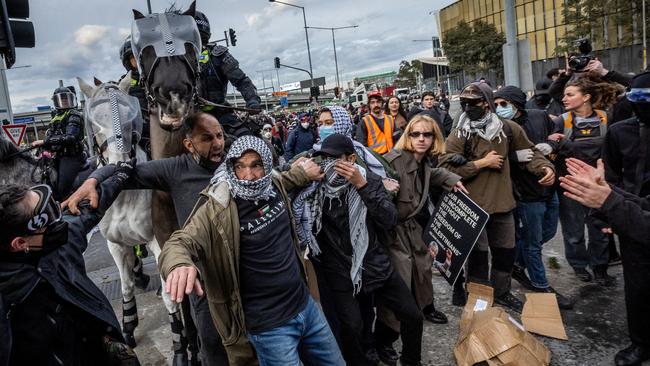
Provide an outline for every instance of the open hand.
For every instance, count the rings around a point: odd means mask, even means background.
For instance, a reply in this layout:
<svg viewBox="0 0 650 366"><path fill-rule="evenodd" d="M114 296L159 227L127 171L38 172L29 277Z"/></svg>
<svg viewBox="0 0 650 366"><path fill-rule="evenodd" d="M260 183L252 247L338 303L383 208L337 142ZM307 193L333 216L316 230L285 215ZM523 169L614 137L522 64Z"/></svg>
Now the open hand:
<svg viewBox="0 0 650 366"><path fill-rule="evenodd" d="M171 300L181 304L183 300L184 295L194 292L199 296L203 296L204 293L197 275L199 274L195 266L181 266L175 268L170 272L165 281L165 291L170 294Z"/></svg>

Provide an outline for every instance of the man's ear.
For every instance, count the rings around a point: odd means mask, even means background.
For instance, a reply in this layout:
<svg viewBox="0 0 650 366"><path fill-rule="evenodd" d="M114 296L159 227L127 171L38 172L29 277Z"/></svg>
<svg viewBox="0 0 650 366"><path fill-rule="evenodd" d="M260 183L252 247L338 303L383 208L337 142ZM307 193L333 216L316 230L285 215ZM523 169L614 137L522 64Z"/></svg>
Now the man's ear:
<svg viewBox="0 0 650 366"><path fill-rule="evenodd" d="M16 237L11 241L10 246L10 251L15 252L25 251L29 246L28 242L26 241L24 237Z"/></svg>
<svg viewBox="0 0 650 366"><path fill-rule="evenodd" d="M353 163L355 163L357 158L356 154L354 153L352 154L351 154L347 157L347 161Z"/></svg>
<svg viewBox="0 0 650 366"><path fill-rule="evenodd" d="M192 141L188 138L184 138L182 142L187 151L191 153L195 153L194 152Z"/></svg>

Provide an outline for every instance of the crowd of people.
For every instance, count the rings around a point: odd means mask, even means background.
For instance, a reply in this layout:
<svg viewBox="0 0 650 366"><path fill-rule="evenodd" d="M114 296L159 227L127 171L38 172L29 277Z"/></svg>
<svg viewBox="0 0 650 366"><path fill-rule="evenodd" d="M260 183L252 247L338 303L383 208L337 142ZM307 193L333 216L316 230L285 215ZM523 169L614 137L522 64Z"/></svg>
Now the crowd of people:
<svg viewBox="0 0 650 366"><path fill-rule="evenodd" d="M370 94L367 106L356 108L333 105L302 112L280 113L259 117L261 130L251 131L231 112L207 107L182 119L183 155L156 160L110 164L94 170L73 194L73 186L84 159L82 116L76 112L74 94L66 88L56 89L53 100L57 111L46 139L35 144L53 150L60 165L58 187L9 185L0 187L0 329L0 364L138 364L137 357L126 344L108 300L86 276L82 254L87 245L86 234L96 225L122 189L154 189L170 193L179 227L163 245L158 264L165 290L176 303L189 296L203 365L345 365L422 365L423 321L445 324L449 318L435 307L431 265L438 245L425 242L422 235L443 192L463 192L491 216L453 289L452 304L463 307L467 301L466 282L479 282L493 287L496 304L520 313L524 304L510 289L513 278L529 291L555 294L561 309L572 310L575 300L556 291L547 278L542 249L561 225L566 259L579 281L595 282L605 291L617 281L607 273L610 261L617 259L616 234L623 264L630 346L616 354L616 365L637 365L650 357L649 317L645 304L649 280L650 196L646 122L650 121L650 71L631 78L605 69L601 62L593 59L583 70L553 70L538 83L531 99L515 85L494 89L484 79L468 85L459 92L460 111L452 116L447 96L424 92L419 106L407 108L398 97ZM243 93L249 108L260 108L255 88L226 48L212 45L202 51L204 98L224 104L226 87L214 80L228 79ZM125 69L131 72L131 92L140 95L136 65L128 41L120 52ZM208 19L198 12L197 23L207 45L210 35ZM58 203L63 200L67 210L62 212ZM401 353L394 344L401 338Z"/></svg>

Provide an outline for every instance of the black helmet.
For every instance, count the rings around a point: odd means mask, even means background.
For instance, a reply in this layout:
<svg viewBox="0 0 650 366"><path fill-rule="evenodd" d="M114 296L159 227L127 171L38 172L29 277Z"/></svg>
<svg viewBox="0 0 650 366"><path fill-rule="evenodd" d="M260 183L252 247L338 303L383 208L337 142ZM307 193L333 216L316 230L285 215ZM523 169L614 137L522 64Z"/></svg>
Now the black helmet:
<svg viewBox="0 0 650 366"><path fill-rule="evenodd" d="M131 71L132 69L130 62L130 59L133 54L131 42L131 38L129 35L124 42L120 49L120 58L122 62L123 65L127 71Z"/></svg>
<svg viewBox="0 0 650 366"><path fill-rule="evenodd" d="M69 88L61 86L54 90L52 99L54 106L57 110L68 109L77 107L76 96Z"/></svg>
<svg viewBox="0 0 650 366"><path fill-rule="evenodd" d="M208 19L205 14L199 11L195 11L195 18L202 42L205 46L209 40L211 35L210 24Z"/></svg>

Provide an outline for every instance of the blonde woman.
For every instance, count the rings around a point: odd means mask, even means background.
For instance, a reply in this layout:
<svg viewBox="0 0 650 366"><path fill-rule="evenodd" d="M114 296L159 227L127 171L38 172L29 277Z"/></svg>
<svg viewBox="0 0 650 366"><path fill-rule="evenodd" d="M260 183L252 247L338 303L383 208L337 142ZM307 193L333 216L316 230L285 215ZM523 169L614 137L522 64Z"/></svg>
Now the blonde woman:
<svg viewBox="0 0 650 366"><path fill-rule="evenodd" d="M393 149L384 156L394 170L398 172L401 186L395 202L398 212L398 222L395 235L389 246L389 253L393 266L410 289L425 318L435 323L443 324L447 322L446 315L434 309L433 302L432 273L431 274L432 259L428 247L422 238L423 228L415 217L423 210L428 210L430 206L429 191L432 187L441 187L447 191L466 191L459 176L443 168L433 168L429 160L444 153L444 142L438 125L431 117L424 115L416 115L406 126L403 134ZM399 324L393 315L380 307L376 327L377 350L381 359L389 359L394 352L392 345L399 335Z"/></svg>

